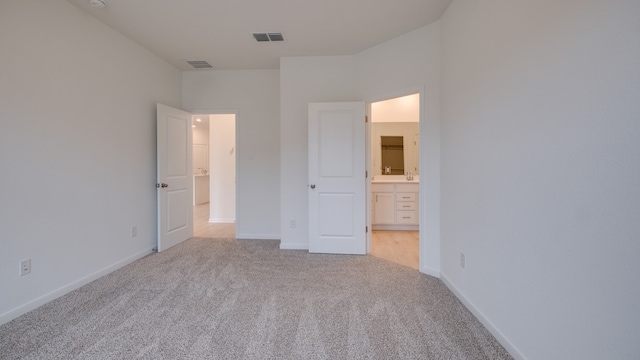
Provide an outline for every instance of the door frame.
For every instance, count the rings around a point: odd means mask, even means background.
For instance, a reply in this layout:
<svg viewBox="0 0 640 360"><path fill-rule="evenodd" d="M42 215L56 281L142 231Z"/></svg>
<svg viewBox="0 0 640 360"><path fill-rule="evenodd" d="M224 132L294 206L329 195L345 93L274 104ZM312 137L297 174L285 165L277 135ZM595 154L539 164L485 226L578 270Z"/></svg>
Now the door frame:
<svg viewBox="0 0 640 360"><path fill-rule="evenodd" d="M366 107L366 115L368 119L366 134L367 137L366 144L367 169L369 176L367 179L367 222L370 230L367 234L367 253L371 252L371 235L372 231L370 178L372 173L371 164L371 126L372 122L371 109L371 104L377 102L388 100L414 94L419 94L419 128L420 132L419 165L420 169L419 196L419 271L434 276L439 277L439 272L434 271L432 266L427 265L427 251L437 252L439 259L439 246L429 246L429 240L436 241L439 245L439 232L431 236L427 236L426 225L426 220L430 213L427 208L427 189L430 185L423 173L428 171L425 147L427 143L426 137L427 133L426 105L425 96L426 88L425 84L415 86L406 88L377 95L365 99Z"/></svg>
<svg viewBox="0 0 640 360"><path fill-rule="evenodd" d="M234 138L235 146L235 151L234 153L236 166L235 167L235 171L234 178L235 176L236 189L234 197L235 209L235 213L236 239L238 236L238 226L239 221L238 214L238 168L239 170L238 161L238 127L239 111L236 109L197 109L189 112L195 115L222 115L233 114L235 117L234 127L235 129L235 140ZM209 175L214 170L210 168L209 171ZM209 144L209 150L213 147ZM211 192L210 194L209 201L211 200ZM210 161L211 163L211 156ZM210 126L211 129L211 123Z"/></svg>

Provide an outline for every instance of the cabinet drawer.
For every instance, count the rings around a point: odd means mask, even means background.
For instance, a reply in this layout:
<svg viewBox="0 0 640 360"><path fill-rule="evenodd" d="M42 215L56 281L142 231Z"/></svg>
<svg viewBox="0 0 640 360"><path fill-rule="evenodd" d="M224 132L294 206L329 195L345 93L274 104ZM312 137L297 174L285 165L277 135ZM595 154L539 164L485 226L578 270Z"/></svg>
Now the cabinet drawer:
<svg viewBox="0 0 640 360"><path fill-rule="evenodd" d="M399 224L417 224L417 212L415 211L411 211L400 210L396 211L396 223Z"/></svg>
<svg viewBox="0 0 640 360"><path fill-rule="evenodd" d="M394 184L371 184L371 192L389 192L393 193L394 191Z"/></svg>
<svg viewBox="0 0 640 360"><path fill-rule="evenodd" d="M396 186L396 190L397 192L401 192L418 193L419 191L419 184L415 183L413 184L397 184Z"/></svg>
<svg viewBox="0 0 640 360"><path fill-rule="evenodd" d="M417 199L416 193L406 193L398 192L396 195L396 201L401 202L415 202Z"/></svg>
<svg viewBox="0 0 640 360"><path fill-rule="evenodd" d="M416 202L396 202L396 210L415 210L417 209L417 205Z"/></svg>

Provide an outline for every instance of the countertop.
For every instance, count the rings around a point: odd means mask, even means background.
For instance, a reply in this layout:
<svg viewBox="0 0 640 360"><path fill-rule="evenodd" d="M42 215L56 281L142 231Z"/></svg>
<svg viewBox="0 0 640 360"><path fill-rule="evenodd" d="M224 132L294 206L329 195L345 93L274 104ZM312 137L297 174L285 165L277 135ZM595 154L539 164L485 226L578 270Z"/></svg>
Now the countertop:
<svg viewBox="0 0 640 360"><path fill-rule="evenodd" d="M391 183L412 184L412 183L419 184L419 175L414 175L412 180L407 180L405 175L375 175L372 179L371 184L387 183Z"/></svg>

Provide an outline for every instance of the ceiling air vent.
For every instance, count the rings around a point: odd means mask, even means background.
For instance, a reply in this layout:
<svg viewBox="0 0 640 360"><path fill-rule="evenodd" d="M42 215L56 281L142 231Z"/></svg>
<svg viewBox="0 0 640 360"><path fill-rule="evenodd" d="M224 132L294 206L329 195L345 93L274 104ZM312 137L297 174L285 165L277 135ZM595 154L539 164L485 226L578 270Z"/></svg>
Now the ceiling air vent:
<svg viewBox="0 0 640 360"><path fill-rule="evenodd" d="M187 60L186 62L196 69L211 69L214 67L206 61L204 60Z"/></svg>
<svg viewBox="0 0 640 360"><path fill-rule="evenodd" d="M284 41L284 37L282 33L253 33L253 36L257 42L273 42Z"/></svg>

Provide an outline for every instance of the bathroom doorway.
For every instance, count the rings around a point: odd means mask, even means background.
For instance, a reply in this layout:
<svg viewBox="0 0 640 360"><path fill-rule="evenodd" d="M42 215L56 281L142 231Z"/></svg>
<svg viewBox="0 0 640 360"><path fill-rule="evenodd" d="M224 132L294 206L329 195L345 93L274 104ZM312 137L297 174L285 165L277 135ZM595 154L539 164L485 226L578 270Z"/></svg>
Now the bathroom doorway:
<svg viewBox="0 0 640 360"><path fill-rule="evenodd" d="M236 206L236 115L231 113L223 114L199 114L193 115L193 155L194 191L194 237L223 238L235 238Z"/></svg>
<svg viewBox="0 0 640 360"><path fill-rule="evenodd" d="M419 270L419 221L420 141L420 93L408 95L371 103L370 147L371 191L371 222L372 226L371 243L371 255L391 261Z"/></svg>

